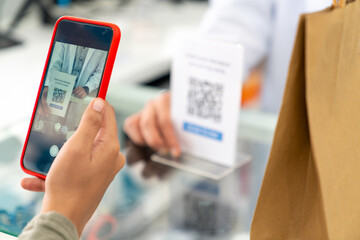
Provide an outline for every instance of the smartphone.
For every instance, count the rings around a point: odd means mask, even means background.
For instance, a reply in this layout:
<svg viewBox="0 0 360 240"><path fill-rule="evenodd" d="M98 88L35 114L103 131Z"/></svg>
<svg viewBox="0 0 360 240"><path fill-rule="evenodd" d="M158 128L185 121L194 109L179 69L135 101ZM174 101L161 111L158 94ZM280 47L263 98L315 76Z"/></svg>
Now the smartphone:
<svg viewBox="0 0 360 240"><path fill-rule="evenodd" d="M79 18L64 16L56 22L46 62L31 120L21 157L21 166L24 172L45 179L52 163L63 145L72 135L76 131L86 107L94 98L99 97L105 99L106 94L121 35L120 29L114 24Z"/></svg>

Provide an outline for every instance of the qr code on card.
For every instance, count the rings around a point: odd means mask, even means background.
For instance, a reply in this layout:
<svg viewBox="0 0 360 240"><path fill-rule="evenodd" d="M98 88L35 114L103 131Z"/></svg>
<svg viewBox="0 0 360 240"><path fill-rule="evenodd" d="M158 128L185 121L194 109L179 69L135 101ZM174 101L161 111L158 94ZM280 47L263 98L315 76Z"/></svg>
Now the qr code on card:
<svg viewBox="0 0 360 240"><path fill-rule="evenodd" d="M53 93L52 97L52 101L60 104L63 104L65 99L66 93L68 91L61 89L55 87Z"/></svg>
<svg viewBox="0 0 360 240"><path fill-rule="evenodd" d="M217 123L221 122L222 114L223 85L219 83L213 83L206 80L200 80L190 76L189 82L187 111L189 115L198 117L199 118L212 120Z"/></svg>

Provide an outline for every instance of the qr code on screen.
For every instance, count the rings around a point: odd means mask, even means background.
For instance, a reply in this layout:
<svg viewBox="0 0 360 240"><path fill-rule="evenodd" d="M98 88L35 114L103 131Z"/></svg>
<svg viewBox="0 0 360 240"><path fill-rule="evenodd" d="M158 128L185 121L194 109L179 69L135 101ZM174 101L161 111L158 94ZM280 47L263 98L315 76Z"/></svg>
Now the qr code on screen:
<svg viewBox="0 0 360 240"><path fill-rule="evenodd" d="M201 80L191 77L189 81L188 100L188 105L187 110L189 115L198 117L202 119L208 119L212 120L217 123L221 121L223 90L223 85L218 83L212 83L205 80Z"/></svg>
<svg viewBox="0 0 360 240"><path fill-rule="evenodd" d="M52 101L60 104L63 104L66 94L67 91L62 89L56 88L55 86L54 91L52 97Z"/></svg>

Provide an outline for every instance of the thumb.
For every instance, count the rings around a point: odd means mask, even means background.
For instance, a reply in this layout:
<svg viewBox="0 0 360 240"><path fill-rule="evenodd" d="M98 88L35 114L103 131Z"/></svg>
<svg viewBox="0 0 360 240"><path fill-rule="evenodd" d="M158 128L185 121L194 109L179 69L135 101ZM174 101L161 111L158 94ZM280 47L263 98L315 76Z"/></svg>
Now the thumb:
<svg viewBox="0 0 360 240"><path fill-rule="evenodd" d="M25 190L39 192L44 192L45 190L45 181L41 179L37 178L23 178L21 181L21 187L25 189Z"/></svg>
<svg viewBox="0 0 360 240"><path fill-rule="evenodd" d="M91 147L98 132L102 124L103 117L106 106L106 102L103 99L99 98L95 98L89 105L86 109L83 115L80 123L78 128L75 133L73 138L77 138L78 140L77 141L81 142L86 145L90 145L90 147Z"/></svg>

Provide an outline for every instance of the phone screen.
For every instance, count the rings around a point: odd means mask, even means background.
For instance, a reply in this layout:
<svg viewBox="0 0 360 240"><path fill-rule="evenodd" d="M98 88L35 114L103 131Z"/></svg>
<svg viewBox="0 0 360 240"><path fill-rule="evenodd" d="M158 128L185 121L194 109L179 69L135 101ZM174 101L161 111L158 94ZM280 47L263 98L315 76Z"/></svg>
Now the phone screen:
<svg viewBox="0 0 360 240"><path fill-rule="evenodd" d="M45 75L38 101L23 161L25 168L31 171L45 175L47 174L52 163L62 146L72 135L77 129L83 114L86 108L91 101L98 96L99 89L113 36L113 30L109 27L96 25L66 20L62 20L58 25L52 45L50 57L45 71Z"/></svg>

